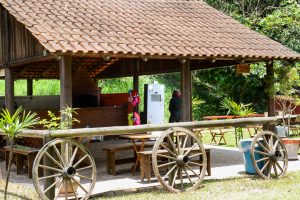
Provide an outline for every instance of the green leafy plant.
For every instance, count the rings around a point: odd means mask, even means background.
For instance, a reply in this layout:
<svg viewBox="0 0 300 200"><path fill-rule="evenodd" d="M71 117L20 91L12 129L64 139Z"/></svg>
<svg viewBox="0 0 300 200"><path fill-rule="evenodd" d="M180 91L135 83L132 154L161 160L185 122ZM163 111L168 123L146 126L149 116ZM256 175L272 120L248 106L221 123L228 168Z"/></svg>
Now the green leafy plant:
<svg viewBox="0 0 300 200"><path fill-rule="evenodd" d="M51 120L43 119L38 123L41 124L42 124L44 128L48 129L49 130L58 130L60 126L60 122L61 118L55 115L53 112L49 111L48 110L48 115L50 119Z"/></svg>
<svg viewBox="0 0 300 200"><path fill-rule="evenodd" d="M50 119L42 119L39 123L43 125L43 127L49 130L70 129L71 129L73 124L76 123L80 123L80 121L72 116L77 115L79 114L75 111L79 109L78 108L74 108L67 106L65 106L67 107L60 111L61 116L56 116L53 112L49 111L48 110L48 115Z"/></svg>
<svg viewBox="0 0 300 200"><path fill-rule="evenodd" d="M241 104L236 103L235 101L230 98L224 98L221 102L221 108L224 109L228 109L227 115L231 113L232 114L236 116L245 117L249 115L254 114L256 113L254 109L251 107L249 106L253 105L251 103L247 104L239 103Z"/></svg>
<svg viewBox="0 0 300 200"><path fill-rule="evenodd" d="M9 158L8 171L6 179L5 192L4 199L6 199L9 180L11 168L13 160L13 151L15 140L15 139L20 132L25 129L33 127L33 125L38 124L38 118L36 117L36 113L33 113L29 112L26 114L22 107L19 107L13 115L11 115L9 111L6 109L2 109L1 117L0 122L0 128L4 133L10 144L10 146L11 150L9 154Z"/></svg>

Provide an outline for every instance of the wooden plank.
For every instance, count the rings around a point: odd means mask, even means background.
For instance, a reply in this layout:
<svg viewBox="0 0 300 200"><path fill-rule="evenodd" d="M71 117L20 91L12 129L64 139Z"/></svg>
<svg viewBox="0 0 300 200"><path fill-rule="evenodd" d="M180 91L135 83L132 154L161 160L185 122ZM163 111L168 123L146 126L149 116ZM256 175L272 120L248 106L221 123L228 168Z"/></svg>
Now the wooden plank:
<svg viewBox="0 0 300 200"><path fill-rule="evenodd" d="M89 136L112 135L118 135L131 134L140 132L155 131L164 131L169 128L176 127L182 127L190 129L199 128L219 127L228 126L252 125L257 124L263 124L276 123L282 120L282 117L278 116L274 117L266 117L244 118L233 119L219 120L203 121L181 122L177 123L155 124L150 124L134 126L117 126L111 127L89 128L84 128L64 130L53 130L55 131L47 130L25 130L18 134L19 137L43 137L47 136L52 137L80 137ZM291 118L296 118L296 115L292 115Z"/></svg>

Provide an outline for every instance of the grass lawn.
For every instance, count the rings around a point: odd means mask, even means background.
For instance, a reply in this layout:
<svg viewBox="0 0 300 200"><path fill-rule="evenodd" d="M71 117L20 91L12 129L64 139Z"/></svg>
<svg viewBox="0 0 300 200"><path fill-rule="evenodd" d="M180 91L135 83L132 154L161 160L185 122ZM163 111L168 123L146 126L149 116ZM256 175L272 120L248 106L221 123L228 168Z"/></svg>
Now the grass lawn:
<svg viewBox="0 0 300 200"><path fill-rule="evenodd" d="M8 188L8 194L7 199L10 200L32 200L39 199L37 194L35 191L35 190L24 187L17 184L11 183L9 183ZM0 199L4 199L4 195L5 181L0 179Z"/></svg>
<svg viewBox="0 0 300 200"><path fill-rule="evenodd" d="M93 200L110 200L114 199L127 200L135 199L139 200L156 199L170 200L181 199L226 199L251 199L255 200L260 199L299 199L300 193L300 173L298 172L289 173L286 177L281 178L277 180L263 180L259 178L251 177L234 178L219 180L210 180L204 181L203 186L199 189L193 192L188 192L180 194L171 194L162 189L156 188L149 189L151 188L136 191L116 192L117 195L111 195L111 194L93 198ZM13 200L17 199L24 200L39 199L35 191L15 184L9 184L9 194L8 199ZM3 199L4 181L0 179L0 199Z"/></svg>
<svg viewBox="0 0 300 200"><path fill-rule="evenodd" d="M277 180L263 180L259 178L250 177L246 178L235 178L220 180L210 180L204 182L203 187L193 192L188 192L180 194L172 194L168 193L164 190L152 189L142 192L130 192L123 194L108 197L104 197L94 198L95 199L104 199L108 200L113 199L119 200L144 199L142 200L150 199L148 200L155 199L171 200L180 199L209 199L207 200L216 199L228 199L232 200L239 199L251 199L255 200L260 199L299 199L300 195L300 176L299 172L293 172L284 177Z"/></svg>

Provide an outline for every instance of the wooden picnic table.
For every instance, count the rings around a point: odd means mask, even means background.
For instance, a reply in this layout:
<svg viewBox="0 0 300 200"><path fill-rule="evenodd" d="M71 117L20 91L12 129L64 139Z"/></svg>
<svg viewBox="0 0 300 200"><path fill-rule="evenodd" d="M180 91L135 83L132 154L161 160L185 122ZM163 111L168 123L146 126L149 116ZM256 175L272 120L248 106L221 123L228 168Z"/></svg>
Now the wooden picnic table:
<svg viewBox="0 0 300 200"><path fill-rule="evenodd" d="M143 151L145 146L145 142L151 139L155 139L159 137L158 135L154 135L147 133L138 133L136 134L124 135L120 135L120 137L124 138L129 139L131 140L133 144L134 150L137 156L134 164L132 173L134 176L137 169L137 166L140 165L141 161L141 156L137 153ZM143 144L140 145L137 145L136 142L139 141Z"/></svg>

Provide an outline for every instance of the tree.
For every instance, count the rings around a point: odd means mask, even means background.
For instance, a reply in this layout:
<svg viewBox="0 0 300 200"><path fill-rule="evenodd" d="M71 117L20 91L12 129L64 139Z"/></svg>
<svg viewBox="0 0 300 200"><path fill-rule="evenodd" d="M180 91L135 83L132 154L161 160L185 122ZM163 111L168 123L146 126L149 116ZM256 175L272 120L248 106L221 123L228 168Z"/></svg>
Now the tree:
<svg viewBox="0 0 300 200"><path fill-rule="evenodd" d="M36 113L33 113L29 112L26 114L20 106L12 116L9 111L6 109L2 109L1 117L0 122L0 128L4 133L10 144L9 162L8 167L8 171L6 179L5 192L4 200L5 199L6 200L9 180L10 174L13 158L13 151L15 140L15 139L19 133L23 130L31 127L36 124L38 124L38 118L36 118Z"/></svg>

